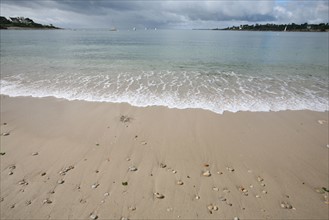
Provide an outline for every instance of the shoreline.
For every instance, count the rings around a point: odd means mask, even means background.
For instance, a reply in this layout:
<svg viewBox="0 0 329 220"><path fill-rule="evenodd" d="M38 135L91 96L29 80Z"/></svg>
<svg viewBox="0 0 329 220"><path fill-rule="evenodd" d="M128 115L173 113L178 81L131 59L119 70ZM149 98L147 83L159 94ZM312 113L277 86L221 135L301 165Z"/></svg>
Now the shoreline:
<svg viewBox="0 0 329 220"><path fill-rule="evenodd" d="M307 110L270 112L225 112L221 114L201 109L173 109L162 106L136 107L123 103L72 101L50 97L43 98L21 97L12 97L1 95L1 153L6 153L0 156L1 170L1 218L88 219L92 213L100 219L119 219L123 217L131 219L232 219L236 217L243 219L269 218L274 219L299 219L304 218L321 219L328 218L328 192L323 191L322 187L328 189L328 112L316 112ZM163 194L164 198L160 200L155 193ZM202 175L207 171L211 172L209 177Z"/></svg>
<svg viewBox="0 0 329 220"><path fill-rule="evenodd" d="M17 95L13 96L5 94L0 93L0 97L17 98L39 99L56 99L64 101L73 102L97 103L112 104L120 104L127 105L134 108L165 108L169 110L171 109L174 110L189 110L204 111L209 112L220 115L231 113L264 113L288 112L299 111L306 111L322 113L329 113L329 110L301 109L296 110L296 109L273 110L240 110L234 111L226 110L216 111L209 108L193 107L173 107L166 105L152 105L154 104L146 105L135 105L128 102L116 102L110 101L94 100L72 99L65 98L61 97L51 96L43 96L43 97L28 95L30 96L25 96Z"/></svg>

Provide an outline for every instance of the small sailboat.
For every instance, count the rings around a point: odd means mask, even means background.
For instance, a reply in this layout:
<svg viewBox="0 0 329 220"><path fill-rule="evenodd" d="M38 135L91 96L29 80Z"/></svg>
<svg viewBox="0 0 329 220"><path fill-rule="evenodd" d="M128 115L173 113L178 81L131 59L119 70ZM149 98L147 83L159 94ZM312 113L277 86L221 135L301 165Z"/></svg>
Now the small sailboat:
<svg viewBox="0 0 329 220"><path fill-rule="evenodd" d="M285 33L287 29L287 25L284 30Z"/></svg>
<svg viewBox="0 0 329 220"><path fill-rule="evenodd" d="M136 31L136 27L135 28L134 26L133 31Z"/></svg>
<svg viewBox="0 0 329 220"><path fill-rule="evenodd" d="M116 31L118 30L114 27L109 30L111 31Z"/></svg>

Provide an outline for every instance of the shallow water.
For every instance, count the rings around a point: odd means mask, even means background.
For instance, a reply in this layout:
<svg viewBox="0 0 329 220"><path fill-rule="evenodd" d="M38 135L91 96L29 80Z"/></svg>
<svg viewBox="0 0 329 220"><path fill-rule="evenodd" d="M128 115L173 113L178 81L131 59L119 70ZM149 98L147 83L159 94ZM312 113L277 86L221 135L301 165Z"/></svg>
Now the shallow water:
<svg viewBox="0 0 329 220"><path fill-rule="evenodd" d="M126 102L136 106L160 105L175 108L203 108L219 113L225 111L260 111L299 110L305 109L319 111L328 110L328 33L253 32L174 30L123 31L113 32L106 30L29 30L19 31L1 30L1 94L13 96L31 96L40 97L51 96L73 100L117 102Z"/></svg>

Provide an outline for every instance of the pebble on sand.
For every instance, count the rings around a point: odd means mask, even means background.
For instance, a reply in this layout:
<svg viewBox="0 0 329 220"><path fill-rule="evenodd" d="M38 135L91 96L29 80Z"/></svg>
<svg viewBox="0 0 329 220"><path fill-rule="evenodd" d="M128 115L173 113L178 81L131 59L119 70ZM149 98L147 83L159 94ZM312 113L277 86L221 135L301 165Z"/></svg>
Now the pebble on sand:
<svg viewBox="0 0 329 220"><path fill-rule="evenodd" d="M210 177L211 175L210 171L208 170L202 173L202 175L206 177Z"/></svg>
<svg viewBox="0 0 329 220"><path fill-rule="evenodd" d="M153 194L155 195L155 197L159 199L162 199L166 197L164 195L157 192Z"/></svg>
<svg viewBox="0 0 329 220"><path fill-rule="evenodd" d="M219 199L220 201L225 202L226 200L226 198L222 196L220 196Z"/></svg>
<svg viewBox="0 0 329 220"><path fill-rule="evenodd" d="M281 202L280 206L282 207L280 208L288 209L292 209L293 208L291 204L287 202Z"/></svg>
<svg viewBox="0 0 329 220"><path fill-rule="evenodd" d="M94 189L98 187L100 185L97 183L95 183L90 187Z"/></svg>
<svg viewBox="0 0 329 220"><path fill-rule="evenodd" d="M34 156L38 155L38 152L34 152L33 151L32 156Z"/></svg>
<svg viewBox="0 0 329 220"><path fill-rule="evenodd" d="M46 204L51 204L53 202L51 200L47 198L47 200L46 198L43 202L44 204L48 203Z"/></svg>
<svg viewBox="0 0 329 220"><path fill-rule="evenodd" d="M4 136L9 136L11 134L9 132L5 132L0 135Z"/></svg>
<svg viewBox="0 0 329 220"><path fill-rule="evenodd" d="M177 180L177 185L183 185L184 184L180 179L178 182Z"/></svg>
<svg viewBox="0 0 329 220"><path fill-rule="evenodd" d="M136 209L136 207L132 206L131 206L127 208L131 211L135 211Z"/></svg>
<svg viewBox="0 0 329 220"><path fill-rule="evenodd" d="M64 182L64 180L62 179L60 180L58 180L57 183L59 184L63 184Z"/></svg>
<svg viewBox="0 0 329 220"><path fill-rule="evenodd" d="M95 220L99 217L95 214L93 213L92 213L90 215L90 219Z"/></svg>
<svg viewBox="0 0 329 220"><path fill-rule="evenodd" d="M138 170L137 167L133 166L130 166L128 169L128 170L133 172Z"/></svg>
<svg viewBox="0 0 329 220"><path fill-rule="evenodd" d="M28 185L28 184L25 179L22 180L17 183L20 185Z"/></svg>
<svg viewBox="0 0 329 220"><path fill-rule="evenodd" d="M258 183L259 182L265 181L264 180L262 177L258 176L257 179Z"/></svg>
<svg viewBox="0 0 329 220"><path fill-rule="evenodd" d="M166 166L166 164L160 163L160 168L165 168Z"/></svg>
<svg viewBox="0 0 329 220"><path fill-rule="evenodd" d="M328 122L325 120L318 120L318 123L322 125Z"/></svg>

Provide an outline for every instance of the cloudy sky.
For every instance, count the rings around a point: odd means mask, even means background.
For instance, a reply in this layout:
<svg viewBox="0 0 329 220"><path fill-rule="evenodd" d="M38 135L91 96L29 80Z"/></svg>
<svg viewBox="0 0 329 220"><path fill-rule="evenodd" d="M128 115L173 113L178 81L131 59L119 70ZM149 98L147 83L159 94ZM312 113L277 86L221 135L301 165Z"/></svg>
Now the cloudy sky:
<svg viewBox="0 0 329 220"><path fill-rule="evenodd" d="M130 0L19 0L1 0L0 11L1 16L9 17L19 16L28 17L39 23L46 24L52 24L56 26L67 28L111 28L114 26L120 29L131 29L132 27L143 28L172 28L179 29L227 27L233 25L263 23L329 23L329 5L328 0L214 0L210 1L202 0L174 0L170 1L162 0L148 0L144 1Z"/></svg>

